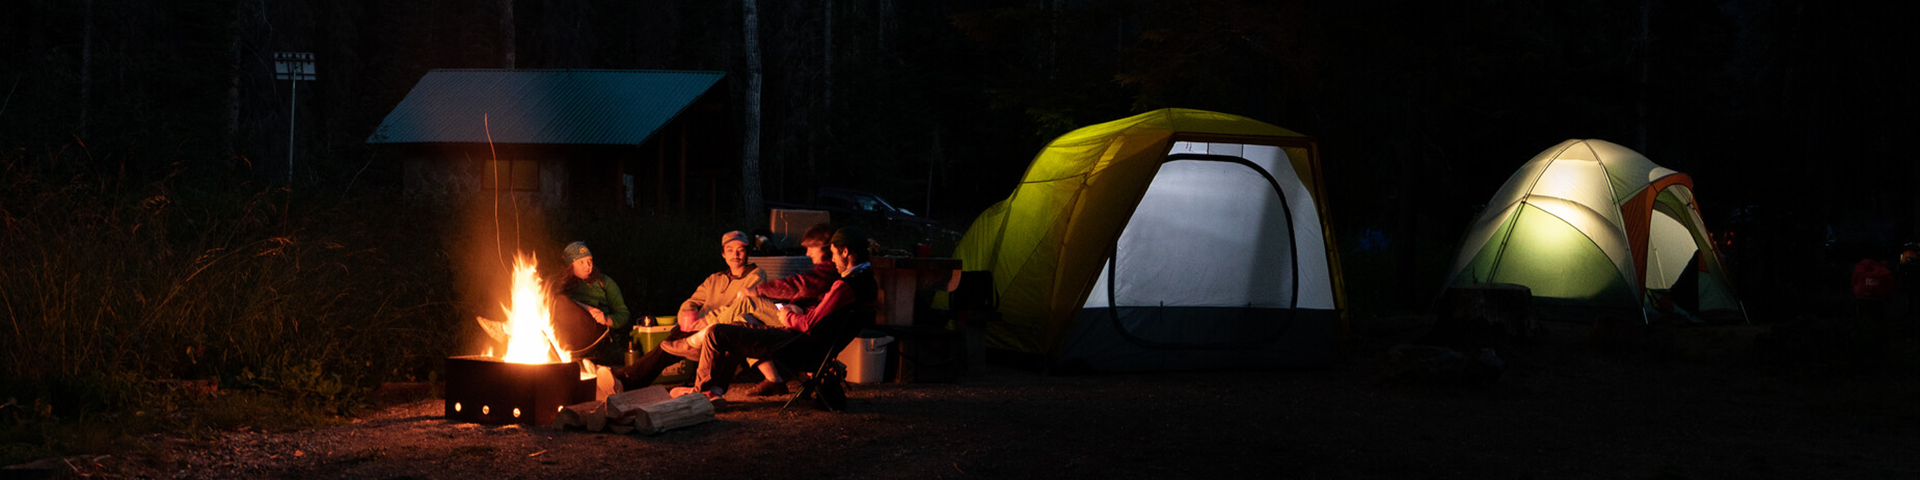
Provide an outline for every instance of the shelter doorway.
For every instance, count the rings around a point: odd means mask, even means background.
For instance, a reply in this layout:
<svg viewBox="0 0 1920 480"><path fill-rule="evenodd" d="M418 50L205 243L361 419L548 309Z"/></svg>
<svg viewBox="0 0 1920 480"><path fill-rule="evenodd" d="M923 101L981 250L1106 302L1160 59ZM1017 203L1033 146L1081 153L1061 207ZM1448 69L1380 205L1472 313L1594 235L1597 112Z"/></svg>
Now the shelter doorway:
<svg viewBox="0 0 1920 480"><path fill-rule="evenodd" d="M1282 148L1267 145L1181 141L1172 146L1122 230L1084 302L1076 334L1069 338L1066 357L1103 358L1102 367L1112 368L1111 362L1151 368L1178 368L1173 360L1154 351L1213 350L1227 355L1237 350L1266 350L1288 337L1300 308L1333 312L1335 303L1324 236L1314 200Z"/></svg>

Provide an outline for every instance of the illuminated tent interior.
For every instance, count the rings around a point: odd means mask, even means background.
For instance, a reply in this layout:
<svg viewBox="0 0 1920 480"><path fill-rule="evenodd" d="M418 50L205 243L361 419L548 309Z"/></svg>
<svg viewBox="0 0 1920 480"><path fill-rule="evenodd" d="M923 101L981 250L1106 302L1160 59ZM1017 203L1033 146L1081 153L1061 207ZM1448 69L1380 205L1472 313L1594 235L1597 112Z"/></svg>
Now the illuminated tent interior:
<svg viewBox="0 0 1920 480"><path fill-rule="evenodd" d="M1228 367L1281 367L1325 364L1334 360L1343 310L1338 259L1329 233L1316 149L1310 137L1243 117L1197 110L1163 109L1076 130L1054 140L1036 156L1012 195L979 215L955 250L969 270L990 270L1003 321L988 323L988 346L1042 361L1050 369L1116 371L1186 370Z"/></svg>
<svg viewBox="0 0 1920 480"><path fill-rule="evenodd" d="M1525 285L1532 290L1537 314L1543 318L1586 321L1601 315L1643 319L1670 315L1674 306L1690 321L1724 320L1745 321L1744 312L1696 206L1692 181L1687 175L1659 166L1631 149L1601 140L1567 140L1540 153L1510 177L1469 229L1448 277L1450 286L1496 283Z"/></svg>

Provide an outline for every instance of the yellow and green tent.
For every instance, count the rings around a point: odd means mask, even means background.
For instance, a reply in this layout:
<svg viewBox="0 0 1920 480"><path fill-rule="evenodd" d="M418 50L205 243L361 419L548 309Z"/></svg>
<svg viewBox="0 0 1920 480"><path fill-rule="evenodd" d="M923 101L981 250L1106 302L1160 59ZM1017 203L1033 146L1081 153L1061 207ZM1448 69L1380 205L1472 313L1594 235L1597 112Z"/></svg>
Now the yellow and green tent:
<svg viewBox="0 0 1920 480"><path fill-rule="evenodd" d="M1678 299L1676 304L1699 320L1717 317L1745 321L1745 314L1697 207L1691 176L1657 165L1638 152L1605 140L1566 140L1536 155L1509 178L1469 229L1448 277L1448 286L1499 283L1525 285L1532 290L1536 310L1542 317L1579 320L1605 315L1642 319L1670 313L1657 299Z"/></svg>
<svg viewBox="0 0 1920 480"><path fill-rule="evenodd" d="M1003 321L988 323L988 347L1044 358L1048 366L1113 371L1185 370L1227 367L1292 367L1325 364L1336 359L1338 337L1344 329L1340 268L1331 233L1316 146L1309 136L1240 116L1191 109L1162 109L1075 130L1052 141L1036 156L1013 193L978 216L955 250L968 270L990 270Z"/></svg>

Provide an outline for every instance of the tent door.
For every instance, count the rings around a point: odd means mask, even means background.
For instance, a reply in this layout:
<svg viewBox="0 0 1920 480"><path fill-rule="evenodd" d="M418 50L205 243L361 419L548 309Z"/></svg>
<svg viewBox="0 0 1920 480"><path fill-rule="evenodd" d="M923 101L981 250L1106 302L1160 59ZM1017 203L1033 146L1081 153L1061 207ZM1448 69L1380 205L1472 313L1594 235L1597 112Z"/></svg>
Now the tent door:
<svg viewBox="0 0 1920 480"><path fill-rule="evenodd" d="M1182 142L1161 166L1120 235L1084 307L1083 321L1105 324L1127 342L1149 349L1238 349L1270 344L1286 334L1298 308L1333 309L1323 241L1312 199L1278 148L1253 145L1229 145ZM1227 150L1242 154L1181 153L1182 148L1203 152Z"/></svg>

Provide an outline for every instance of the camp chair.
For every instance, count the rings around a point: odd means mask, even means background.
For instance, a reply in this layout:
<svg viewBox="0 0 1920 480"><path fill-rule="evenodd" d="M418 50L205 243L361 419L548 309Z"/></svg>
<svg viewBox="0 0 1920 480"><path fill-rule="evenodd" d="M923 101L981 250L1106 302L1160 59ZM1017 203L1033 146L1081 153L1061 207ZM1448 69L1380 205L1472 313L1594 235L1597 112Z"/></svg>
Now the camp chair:
<svg viewBox="0 0 1920 480"><path fill-rule="evenodd" d="M872 324L877 310L868 306L844 313L853 317L854 321L845 322L838 332L832 332L828 339L828 348L811 377L802 381L802 389L797 392L781 407L783 411L796 400L811 399L817 394L819 398L819 404L829 411L841 411L845 406L844 380L846 373L846 367L835 359L857 336L862 329ZM792 341L776 350L774 357L780 358L779 351L792 347Z"/></svg>

